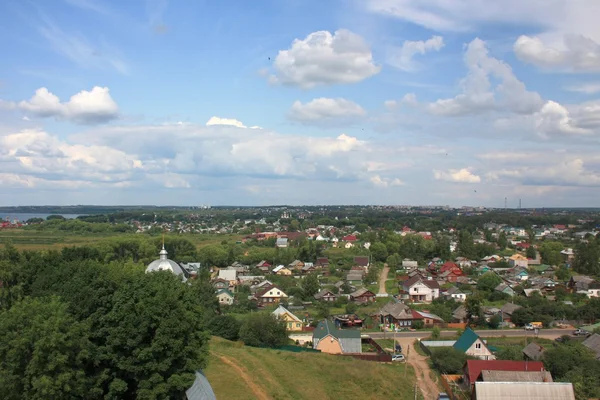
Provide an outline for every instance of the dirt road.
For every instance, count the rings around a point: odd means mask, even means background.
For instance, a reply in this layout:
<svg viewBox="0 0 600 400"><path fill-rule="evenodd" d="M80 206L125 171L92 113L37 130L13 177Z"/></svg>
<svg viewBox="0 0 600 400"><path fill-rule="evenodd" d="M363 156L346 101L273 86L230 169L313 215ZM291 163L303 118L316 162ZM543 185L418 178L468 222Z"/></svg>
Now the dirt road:
<svg viewBox="0 0 600 400"><path fill-rule="evenodd" d="M414 338L396 338L396 341L401 344L403 353L407 359L407 363L412 366L415 370L416 377L418 386L425 400L435 400L440 392L438 384L432 378L431 370L428 363L428 358L419 354L414 348Z"/></svg>
<svg viewBox="0 0 600 400"><path fill-rule="evenodd" d="M379 290L378 294L387 294L386 287L386 281L388 276L389 270L389 266L386 264L384 264L384 268L381 272L379 280Z"/></svg>
<svg viewBox="0 0 600 400"><path fill-rule="evenodd" d="M234 369L235 369L239 377L241 377L247 386L254 394L258 400L269 400L270 398L264 391L261 387L256 384L254 380L250 377L245 369L236 363L231 359L227 357L214 353L213 354L215 355L225 363Z"/></svg>

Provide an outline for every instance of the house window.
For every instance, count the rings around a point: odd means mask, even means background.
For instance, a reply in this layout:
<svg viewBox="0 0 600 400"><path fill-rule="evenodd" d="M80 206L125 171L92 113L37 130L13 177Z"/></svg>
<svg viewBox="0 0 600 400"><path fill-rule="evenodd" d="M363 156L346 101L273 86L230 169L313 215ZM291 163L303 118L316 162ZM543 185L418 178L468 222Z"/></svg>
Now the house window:
<svg viewBox="0 0 600 400"><path fill-rule="evenodd" d="M277 295L280 295L280 292L278 290Z"/></svg>
<svg viewBox="0 0 600 400"><path fill-rule="evenodd" d="M481 349L481 343L477 343L475 347L477 348L475 349Z"/></svg>
<svg viewBox="0 0 600 400"><path fill-rule="evenodd" d="M418 292L418 288L415 287L413 290L414 292Z"/></svg>

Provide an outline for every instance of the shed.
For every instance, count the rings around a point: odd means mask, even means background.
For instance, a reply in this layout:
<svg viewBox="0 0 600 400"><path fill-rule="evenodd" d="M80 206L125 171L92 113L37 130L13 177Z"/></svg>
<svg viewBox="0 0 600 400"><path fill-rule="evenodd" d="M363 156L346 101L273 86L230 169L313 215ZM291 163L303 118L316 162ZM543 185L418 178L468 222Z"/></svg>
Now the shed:
<svg viewBox="0 0 600 400"><path fill-rule="evenodd" d="M518 399L537 400L575 400L574 390L571 383L554 383L526 382L476 382L472 398L476 400L514 400Z"/></svg>

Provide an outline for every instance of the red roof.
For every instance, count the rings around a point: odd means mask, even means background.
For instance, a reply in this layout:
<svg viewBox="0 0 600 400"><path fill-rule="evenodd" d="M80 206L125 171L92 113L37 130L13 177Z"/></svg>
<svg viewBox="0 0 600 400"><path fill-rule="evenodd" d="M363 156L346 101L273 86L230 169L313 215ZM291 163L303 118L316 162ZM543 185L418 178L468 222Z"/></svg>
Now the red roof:
<svg viewBox="0 0 600 400"><path fill-rule="evenodd" d="M516 247L526 249L532 246L531 245L530 243L520 242L522 243L518 243L514 246Z"/></svg>
<svg viewBox="0 0 600 400"><path fill-rule="evenodd" d="M523 371L543 371L544 367L543 363L538 361L520 361L498 360L466 360L465 373L468 374L469 381L472 385L477 379L483 370L502 371L514 371L518 372Z"/></svg>
<svg viewBox="0 0 600 400"><path fill-rule="evenodd" d="M354 235L347 235L342 238L343 241L356 241L357 239L358 238Z"/></svg>
<svg viewBox="0 0 600 400"><path fill-rule="evenodd" d="M460 270L460 266L459 268L458 265L451 261L446 261L442 266L440 270L440 272L450 271L455 270Z"/></svg>

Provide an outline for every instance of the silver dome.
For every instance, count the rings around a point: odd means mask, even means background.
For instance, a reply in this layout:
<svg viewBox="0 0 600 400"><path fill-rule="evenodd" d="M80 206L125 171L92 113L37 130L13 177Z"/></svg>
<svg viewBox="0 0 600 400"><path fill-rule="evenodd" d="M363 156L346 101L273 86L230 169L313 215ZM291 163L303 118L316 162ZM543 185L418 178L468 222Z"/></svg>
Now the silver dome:
<svg viewBox="0 0 600 400"><path fill-rule="evenodd" d="M174 261L167 258L168 252L164 249L164 244L162 249L159 253L159 259L152 262L148 265L145 271L147 273L157 271L170 271L176 275L181 276L183 281L187 280L185 273L179 264Z"/></svg>

